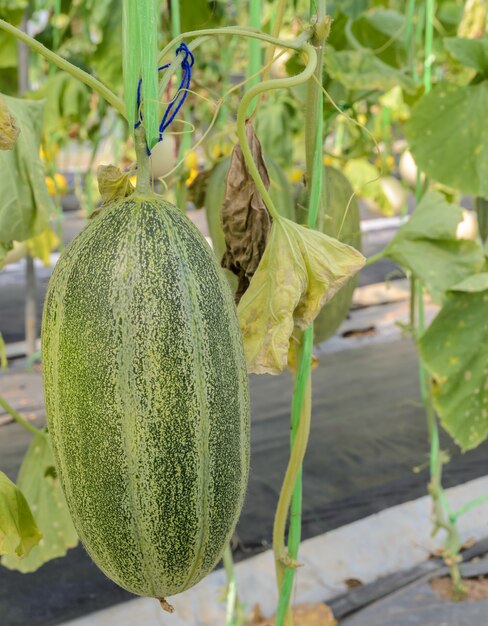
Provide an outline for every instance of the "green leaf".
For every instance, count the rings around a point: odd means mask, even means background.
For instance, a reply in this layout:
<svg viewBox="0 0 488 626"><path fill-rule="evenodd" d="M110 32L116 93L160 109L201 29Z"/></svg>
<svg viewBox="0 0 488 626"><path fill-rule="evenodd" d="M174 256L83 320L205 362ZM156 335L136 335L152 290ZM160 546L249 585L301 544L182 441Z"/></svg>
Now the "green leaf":
<svg viewBox="0 0 488 626"><path fill-rule="evenodd" d="M486 163L488 163L488 126L485 122L488 118L488 80L478 84L465 86L441 84L422 97L412 110L412 116L406 127L406 133L414 158L418 165L428 176L446 185L477 196L488 197L488 176L486 176Z"/></svg>
<svg viewBox="0 0 488 626"><path fill-rule="evenodd" d="M462 208L447 202L439 192L429 191L425 195L408 221L398 231L385 250L385 255L392 259L405 269L410 271L424 282L432 296L437 301L441 300L444 292L470 275L480 271L484 265L483 250L477 241L456 239L457 224L463 219Z"/></svg>
<svg viewBox="0 0 488 626"><path fill-rule="evenodd" d="M45 98L43 125L43 132L50 142L58 142L60 137L65 138L68 129L74 123L84 123L89 114L89 92L86 86L66 72L61 71L48 76L41 88L36 94L36 99Z"/></svg>
<svg viewBox="0 0 488 626"><path fill-rule="evenodd" d="M454 59L463 65L476 69L479 73L484 74L488 73L488 37L480 38L467 38L453 37L444 39L444 45Z"/></svg>
<svg viewBox="0 0 488 626"><path fill-rule="evenodd" d="M350 90L373 90L387 91L398 85L408 92L415 93L415 83L407 74L384 63L369 49L336 52L332 48L328 48L324 58L326 69L330 76L339 81Z"/></svg>
<svg viewBox="0 0 488 626"><path fill-rule="evenodd" d="M450 291L465 292L476 292L488 290L488 273L483 272L481 273L472 275L462 281L451 287Z"/></svg>
<svg viewBox="0 0 488 626"><path fill-rule="evenodd" d="M25 573L35 571L44 563L54 558L64 556L69 548L76 547L78 540L54 466L54 459L49 436L42 432L34 437L21 465L17 483L27 500L43 535L43 539L33 548L28 557L21 559L14 556L7 556L2 559L2 564L10 569L15 569Z"/></svg>
<svg viewBox="0 0 488 626"><path fill-rule="evenodd" d="M484 441L488 435L488 373L486 356L488 352L488 289L477 291L463 288L463 290L451 292L446 303L420 340L419 345L422 361L433 379L433 393L434 405L443 426L464 451L474 448ZM479 286L488 284L488 274L481 274L475 279Z"/></svg>
<svg viewBox="0 0 488 626"><path fill-rule="evenodd" d="M295 326L304 329L315 319L323 305L332 298L347 280L363 266L364 258L357 250L321 233L296 224L284 218L273 222L267 245L256 272L252 278L249 287L240 300L238 311L247 363L249 372L279 374L287 365L290 339Z"/></svg>
<svg viewBox="0 0 488 626"><path fill-rule="evenodd" d="M16 68L18 64L18 56L17 41L14 37L2 30L0 33L0 69L12 68ZM2 0L0 3L0 18L12 25L17 26L20 24L24 11L28 4L27 0L18 0L6 1Z"/></svg>
<svg viewBox="0 0 488 626"><path fill-rule="evenodd" d="M255 131L263 147L263 152L282 166L288 167L293 160L293 119L291 107L284 99L274 99L262 103L257 112L255 119Z"/></svg>
<svg viewBox="0 0 488 626"><path fill-rule="evenodd" d="M117 93L121 92L122 82L121 75L122 61L122 5L120 0L111 0L107 4L110 10L107 15L103 14L105 20L100 23L101 33L101 39L91 59L93 68L98 79L104 83ZM97 8L101 8L102 3L98 1L95 5Z"/></svg>
<svg viewBox="0 0 488 626"><path fill-rule="evenodd" d="M17 558L27 556L31 550L41 540L42 535L35 522L24 495L6 475L0 471L0 555L13 555Z"/></svg>
<svg viewBox="0 0 488 626"><path fill-rule="evenodd" d="M53 210L52 201L45 184L45 173L39 157L39 151L42 123L43 103L12 98L5 96L5 100L9 109L14 112L20 132L17 142L13 150L0 152L0 170L3 174L0 178L0 250L8 250L13 240L22 241L38 234L48 226L48 219Z"/></svg>
<svg viewBox="0 0 488 626"><path fill-rule="evenodd" d="M351 28L352 34L360 45L367 49L371 49L380 60L387 64L398 68L403 66L406 60L405 39L405 17L399 13L390 9L378 8L362 15L352 23Z"/></svg>
<svg viewBox="0 0 488 626"><path fill-rule="evenodd" d="M223 11L225 16L225 9L219 7L219 2L210 2L207 0L179 0L180 10L181 28L182 32L186 32L199 29L207 29L217 26L221 20Z"/></svg>

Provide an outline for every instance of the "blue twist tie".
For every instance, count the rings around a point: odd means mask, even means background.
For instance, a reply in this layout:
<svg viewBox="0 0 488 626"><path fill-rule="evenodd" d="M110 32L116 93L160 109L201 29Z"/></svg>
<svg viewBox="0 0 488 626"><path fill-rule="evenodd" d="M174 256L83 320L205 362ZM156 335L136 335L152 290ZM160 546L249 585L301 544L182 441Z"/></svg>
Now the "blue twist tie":
<svg viewBox="0 0 488 626"><path fill-rule="evenodd" d="M163 140L163 134L166 129L172 122L184 103L186 99L191 80L191 69L194 64L194 56L183 41L176 51L176 55L182 53L185 55L181 64L183 73L176 97L170 102L164 114L159 127L159 141ZM139 119L133 128L138 128L141 124L143 120L141 109L141 91L142 79L138 81L137 94L137 109L139 112ZM172 64L168 63L158 68L159 71L166 69ZM148 148L148 155L150 153Z"/></svg>

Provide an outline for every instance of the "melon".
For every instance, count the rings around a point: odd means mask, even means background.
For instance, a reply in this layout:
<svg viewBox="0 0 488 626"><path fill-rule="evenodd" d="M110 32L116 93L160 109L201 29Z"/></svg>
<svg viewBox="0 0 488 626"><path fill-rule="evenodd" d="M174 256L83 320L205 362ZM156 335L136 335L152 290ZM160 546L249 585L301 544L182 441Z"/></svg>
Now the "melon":
<svg viewBox="0 0 488 626"><path fill-rule="evenodd" d="M57 468L75 527L88 553L105 574L121 586L135 594L162 599L192 587L216 566L233 532L244 500L249 466L249 397L245 360L233 298L225 278L204 238L180 210L159 198L134 195L107 206L63 252L50 281L43 314L42 333L43 376L47 417Z"/></svg>

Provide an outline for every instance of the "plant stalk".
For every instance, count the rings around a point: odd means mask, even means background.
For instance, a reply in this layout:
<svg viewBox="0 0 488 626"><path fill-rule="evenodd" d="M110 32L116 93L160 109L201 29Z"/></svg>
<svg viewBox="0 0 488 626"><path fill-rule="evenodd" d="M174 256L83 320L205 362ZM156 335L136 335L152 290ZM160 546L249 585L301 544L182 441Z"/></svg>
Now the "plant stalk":
<svg viewBox="0 0 488 626"><path fill-rule="evenodd" d="M55 65L83 83L96 92L108 102L125 118L126 116L124 103L109 89L105 85L89 74L61 57L27 34L3 20L0 18L0 28L23 42L30 48L42 56L51 63Z"/></svg>
<svg viewBox="0 0 488 626"><path fill-rule="evenodd" d="M302 464L309 436L311 420L311 369L314 332L312 323L303 334L299 348L297 372L292 402L291 421L291 451L289 464L285 479L293 486L290 501L284 507L288 485L284 482L276 512L273 539L279 597L275 623L279 626L292 626L293 620L290 603L301 537L302 485ZM318 6L317 21L312 42L317 52L317 59L313 75L308 79L306 120L305 125L306 159L309 210L307 224L311 228L315 227L320 206L322 192L323 176L322 154L323 148L323 97L322 92L323 48L330 29L330 21L325 15L325 2L321 1ZM284 533L289 510L288 551L284 551ZM292 466L293 472L289 471Z"/></svg>
<svg viewBox="0 0 488 626"><path fill-rule="evenodd" d="M0 406L17 422L33 434L37 435L43 432L42 430L38 428L31 424L16 411L1 395L0 398Z"/></svg>
<svg viewBox="0 0 488 626"><path fill-rule="evenodd" d="M135 148L137 163L137 176L136 191L139 196L145 197L150 196L152 192L149 157L147 151L147 145L146 138L143 126L142 125L135 129L134 138Z"/></svg>
<svg viewBox="0 0 488 626"><path fill-rule="evenodd" d="M302 47L303 51L308 55L307 64L304 70L296 76L279 79L264 81L248 90L243 96L239 105L237 113L237 132L246 166L267 208L274 220L279 221L282 219L273 202L262 180L254 160L247 140L245 127L248 107L254 97L266 91L277 88L286 88L303 83L312 77L315 70L317 59L317 54L314 47L308 43L304 43Z"/></svg>
<svg viewBox="0 0 488 626"><path fill-rule="evenodd" d="M226 607L226 626L236 626L237 622L237 616L239 603L238 599L236 579L232 553L232 551L229 543L225 549L223 556L223 562L227 580Z"/></svg>
<svg viewBox="0 0 488 626"><path fill-rule="evenodd" d="M247 75L249 79L249 85L252 86L259 83L259 75L255 75L259 72L262 64L261 59L262 55L260 42L256 39L253 38L248 40L248 62ZM250 0L249 4L250 8L250 26L257 31L261 31L261 13L262 11L261 0ZM250 117L255 108L257 101L255 97L249 104L247 114Z"/></svg>
<svg viewBox="0 0 488 626"><path fill-rule="evenodd" d="M433 404L432 389L432 382L428 373L425 369L421 359L418 358L421 396L426 412L430 444L430 479L428 490L433 500L434 518L434 535L440 527L446 531L447 536L443 552L444 559L449 568L455 597L462 598L466 592L459 569L461 543L455 517L451 512L442 484L442 474L443 462L440 451L439 427ZM426 0L425 11L424 59L423 81L426 94L431 90L433 55L433 23L435 12L435 0ZM424 286L420 280L416 280L411 284L415 291L415 297L417 312L417 325L415 329L415 336L417 341L425 331L424 296ZM416 199L417 205L423 194L423 190L420 170L417 174Z"/></svg>

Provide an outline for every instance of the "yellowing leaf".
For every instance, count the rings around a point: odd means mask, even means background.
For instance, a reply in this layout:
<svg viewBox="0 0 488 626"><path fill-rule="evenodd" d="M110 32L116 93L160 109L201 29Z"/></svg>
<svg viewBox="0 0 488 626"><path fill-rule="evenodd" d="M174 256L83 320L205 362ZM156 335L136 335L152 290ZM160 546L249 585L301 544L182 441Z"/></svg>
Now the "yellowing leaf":
<svg viewBox="0 0 488 626"><path fill-rule="evenodd" d="M286 367L290 339L295 326L304 329L313 321L324 304L331 299L344 283L364 265L364 257L355 249L315 230L310 230L282 217L273 222L266 248L248 289L242 297L238 307L238 311L249 372L278 374Z"/></svg>
<svg viewBox="0 0 488 626"><path fill-rule="evenodd" d="M42 535L33 518L31 511L23 494L16 486L4 473L0 471L0 555L15 555L19 557L26 556L30 551L41 539Z"/></svg>
<svg viewBox="0 0 488 626"><path fill-rule="evenodd" d="M7 107L5 100L0 95L0 150L9 150L14 147L20 131L14 118Z"/></svg>
<svg viewBox="0 0 488 626"><path fill-rule="evenodd" d="M134 187L131 182L129 173L124 173L117 167L113 165L100 165L97 169L97 176L99 189L102 200L102 204L105 205L113 201L127 197L133 193Z"/></svg>

